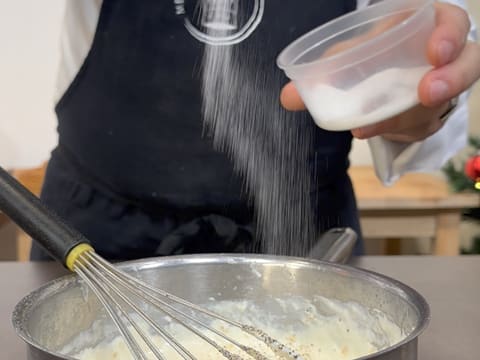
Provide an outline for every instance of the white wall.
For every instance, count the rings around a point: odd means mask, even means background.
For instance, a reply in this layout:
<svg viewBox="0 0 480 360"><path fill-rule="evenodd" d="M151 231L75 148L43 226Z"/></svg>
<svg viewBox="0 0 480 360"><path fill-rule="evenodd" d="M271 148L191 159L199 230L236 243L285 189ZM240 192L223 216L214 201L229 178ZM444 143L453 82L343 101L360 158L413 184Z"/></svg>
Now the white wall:
<svg viewBox="0 0 480 360"><path fill-rule="evenodd" d="M53 110L53 93L55 84L57 63L59 58L59 40L60 26L62 19L64 0L0 0L0 164L5 168L35 166L47 158L56 141L55 127L56 122Z"/></svg>

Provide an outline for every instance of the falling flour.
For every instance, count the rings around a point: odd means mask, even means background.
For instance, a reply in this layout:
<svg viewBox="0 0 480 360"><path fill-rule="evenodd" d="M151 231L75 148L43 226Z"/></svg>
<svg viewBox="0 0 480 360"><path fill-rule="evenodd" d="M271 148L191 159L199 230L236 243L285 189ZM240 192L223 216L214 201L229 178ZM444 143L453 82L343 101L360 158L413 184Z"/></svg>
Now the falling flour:
<svg viewBox="0 0 480 360"><path fill-rule="evenodd" d="M206 131L213 139L215 147L230 156L238 173L243 177L246 189L255 210L257 239L263 239L261 252L268 253L304 256L316 238L316 229L312 211L313 207L311 196L312 176L308 160L312 155L312 130L306 114L296 114L286 111L280 106L279 99L280 90L285 81L283 73L274 67L274 59L266 65L264 55L269 45L248 40L236 46L218 46L206 45L203 62L203 112ZM224 36L228 35L228 30L220 31L217 27L211 35ZM225 2L218 0L214 0L220 4ZM239 7L239 15L243 11Z"/></svg>
<svg viewBox="0 0 480 360"><path fill-rule="evenodd" d="M213 138L214 146L230 156L237 171L242 177L254 208L257 233L256 238L262 241L261 252L284 255L305 256L321 232L331 227L344 225L338 209L316 219L316 209L326 204L318 204L318 199L313 195L322 179L319 174L328 174L331 166L329 155L322 152L322 144L318 144L315 136L319 130L306 113L289 112L282 108L279 101L279 94L286 80L282 72L274 67L274 59L279 49L272 49L268 41L247 41L234 46L206 45L204 54L202 82L204 120L206 132ZM314 118L321 120L323 128L331 130L351 129L364 124L381 120L408 109L418 101L415 89L420 74L428 71L424 67L411 69L390 69L373 76L348 91L314 84L302 93ZM228 26L206 29L211 31L211 36L229 36ZM220 11L227 9L225 0L210 0L213 9ZM238 2L234 7L239 17L243 14ZM214 18L227 18L219 15ZM333 207L339 204L329 204Z"/></svg>

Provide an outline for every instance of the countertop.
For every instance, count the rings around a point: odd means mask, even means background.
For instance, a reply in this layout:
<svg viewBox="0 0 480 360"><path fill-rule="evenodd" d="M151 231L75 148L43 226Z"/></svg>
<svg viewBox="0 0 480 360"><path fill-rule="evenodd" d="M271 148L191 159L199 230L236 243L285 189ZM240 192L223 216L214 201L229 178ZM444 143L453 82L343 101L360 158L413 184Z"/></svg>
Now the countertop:
<svg viewBox="0 0 480 360"><path fill-rule="evenodd" d="M431 256L411 257L399 256L397 257L361 257L354 260L354 265L381 273L401 281L414 288L424 296L431 306L432 320L428 328L419 340L419 360L474 360L480 358L480 256L446 257L435 257ZM0 359L17 360L26 359L25 345L16 335L11 324L11 313L16 303L26 294L49 280L64 274L65 270L55 263L26 263L0 262L0 324Z"/></svg>

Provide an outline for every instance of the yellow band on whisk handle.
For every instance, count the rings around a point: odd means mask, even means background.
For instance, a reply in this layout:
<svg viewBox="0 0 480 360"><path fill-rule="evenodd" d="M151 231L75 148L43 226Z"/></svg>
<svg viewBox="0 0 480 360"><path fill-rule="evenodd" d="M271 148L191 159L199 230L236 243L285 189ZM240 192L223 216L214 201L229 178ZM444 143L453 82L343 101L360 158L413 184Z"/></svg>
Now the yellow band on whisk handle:
<svg viewBox="0 0 480 360"><path fill-rule="evenodd" d="M75 263L79 260L79 256L92 249L88 240L77 230L71 227L59 217L60 216L50 209L34 194L4 169L0 167L0 210L9 217L51 255L51 256L71 270L73 270Z"/></svg>
<svg viewBox="0 0 480 360"><path fill-rule="evenodd" d="M93 247L90 245L86 243L82 243L72 248L72 249L68 254L65 260L65 265L69 270L74 271L74 266L80 256L86 252L90 251L94 251Z"/></svg>

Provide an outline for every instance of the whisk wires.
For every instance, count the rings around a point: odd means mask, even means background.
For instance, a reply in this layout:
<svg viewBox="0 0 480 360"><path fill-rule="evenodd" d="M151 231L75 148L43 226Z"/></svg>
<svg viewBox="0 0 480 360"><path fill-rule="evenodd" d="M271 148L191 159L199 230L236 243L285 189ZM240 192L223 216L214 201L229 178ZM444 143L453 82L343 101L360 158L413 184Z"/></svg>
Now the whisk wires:
<svg viewBox="0 0 480 360"><path fill-rule="evenodd" d="M171 319L209 344L219 352L225 358L231 360L241 360L246 359L227 349L225 345L219 343L205 333L214 334L247 355L247 359L268 360L263 354L251 347L242 344L198 318L198 313L203 314L215 320L219 320L239 329L267 345L279 359L298 360L302 359L298 353L255 327L239 323L160 289L155 288L118 269L91 250L82 253L78 258L73 267L75 272L80 276L97 297L120 332L128 348L135 360L152 359L152 355L157 359L167 359L159 348L152 340L152 335L138 324L133 317L139 317L147 324L182 358L188 360L198 359L170 333L153 321L143 306L139 306L133 299L140 299L143 305L151 306L160 311ZM178 308L179 304L191 313Z"/></svg>

